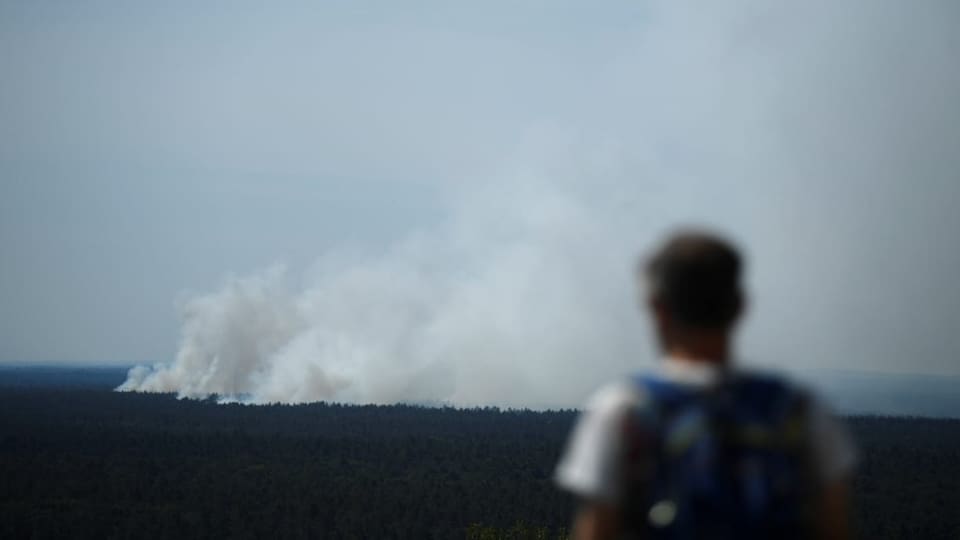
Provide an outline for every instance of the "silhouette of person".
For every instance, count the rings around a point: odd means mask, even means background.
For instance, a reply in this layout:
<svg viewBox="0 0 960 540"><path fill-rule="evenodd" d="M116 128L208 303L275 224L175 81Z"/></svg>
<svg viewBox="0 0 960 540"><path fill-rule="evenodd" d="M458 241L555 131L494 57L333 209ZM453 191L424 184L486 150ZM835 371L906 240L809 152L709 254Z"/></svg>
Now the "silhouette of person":
<svg viewBox="0 0 960 540"><path fill-rule="evenodd" d="M557 485L577 496L580 502L572 530L577 540L630 537L657 538L842 538L849 537L848 498L850 478L857 456L848 432L812 394L784 378L736 367L732 340L746 300L741 287L741 256L732 244L709 231L690 229L675 233L637 269L643 301L650 314L663 360L651 371L607 385L594 394L579 417L556 470Z"/></svg>

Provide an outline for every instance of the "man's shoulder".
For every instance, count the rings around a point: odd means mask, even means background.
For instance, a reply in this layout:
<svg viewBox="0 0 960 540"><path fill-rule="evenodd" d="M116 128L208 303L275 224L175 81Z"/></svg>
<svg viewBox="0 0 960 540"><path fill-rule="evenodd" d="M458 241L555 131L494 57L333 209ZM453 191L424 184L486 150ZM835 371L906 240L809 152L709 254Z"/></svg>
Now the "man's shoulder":
<svg viewBox="0 0 960 540"><path fill-rule="evenodd" d="M796 403L802 404L806 407L815 406L819 407L823 406L815 391L810 386L790 375L776 371L757 369L738 369L735 380L740 380L741 385L745 388L745 392L755 394L759 397L776 397L787 398Z"/></svg>
<svg viewBox="0 0 960 540"><path fill-rule="evenodd" d="M744 392L755 394L758 400L771 399L775 397L788 397L816 410L828 408L808 385L786 374L771 370L738 367L731 369L728 378L700 372L691 372L684 368L677 370L668 365L639 371L627 376L623 376L605 384L591 394L586 403L585 410L599 416L618 415L630 410L647 406L657 401L662 386L674 386L695 392L705 390L725 380L734 381L743 388Z"/></svg>
<svg viewBox="0 0 960 540"><path fill-rule="evenodd" d="M721 389L723 394L734 396L737 401L748 404L753 403L762 408L780 408L790 405L798 405L800 410L821 409L825 407L811 387L788 374L774 370L752 367L732 366L728 368L719 368L713 365L688 362L675 362L667 361L656 368L640 372L634 376L633 393L641 397L636 403L656 403L674 400L688 402L687 398L694 396L716 395L714 391Z"/></svg>
<svg viewBox="0 0 960 540"><path fill-rule="evenodd" d="M733 380L741 383L742 385L770 391L782 391L797 394L810 395L810 390L806 385L787 374L775 371L755 368L741 368L733 371Z"/></svg>

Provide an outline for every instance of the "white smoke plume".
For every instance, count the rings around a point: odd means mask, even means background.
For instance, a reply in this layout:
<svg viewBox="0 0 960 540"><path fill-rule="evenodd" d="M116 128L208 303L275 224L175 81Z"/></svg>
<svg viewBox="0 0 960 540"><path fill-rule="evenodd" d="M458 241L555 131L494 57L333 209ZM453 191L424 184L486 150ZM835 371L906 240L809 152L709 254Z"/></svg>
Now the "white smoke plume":
<svg viewBox="0 0 960 540"><path fill-rule="evenodd" d="M719 226L750 248L756 306L744 343L753 354L790 363L807 357L829 366L854 352L888 369L883 353L942 355L950 347L923 334L889 337L910 316L876 309L877 304L933 295L902 283L899 294L886 285L901 271L921 272L909 262L923 256L933 266L957 268L953 252L922 251L925 234L958 224L946 201L921 199L903 178L929 185L956 179L960 86L956 57L958 11L952 2L798 2L792 7L763 2L724 3L724 8L665 1L652 7L649 21L583 84L578 100L556 119L531 128L500 175L456 182L447 220L433 229L416 231L383 253L359 255L327 254L301 279L279 266L247 277L229 277L219 290L185 301L180 349L172 363L133 369L120 390L177 393L188 398L217 394L251 402L437 402L531 406L573 406L601 382L650 360L653 351L636 308L631 272L635 255L672 226L688 222ZM888 259L885 244L862 244L867 229L872 237L897 234L912 251ZM857 326L857 313L874 317L873 327Z"/></svg>
<svg viewBox="0 0 960 540"><path fill-rule="evenodd" d="M553 376L554 370L573 371L587 357L598 374L608 374L617 361L636 355L637 341L623 338L637 333L631 298L621 296L629 277L628 266L614 256L629 249L575 199L539 190L534 207L527 200L488 202L496 211L485 217L472 216L438 232L416 235L382 255L349 261L328 259L318 264L317 276L305 286L296 286L284 268L275 267L254 276L227 279L219 291L190 299L183 307L183 339L174 364L134 368L121 390L176 392L185 397L232 396L251 402L300 402L322 400L357 402L448 402L463 404L557 405L556 396L579 392L576 382Z"/></svg>

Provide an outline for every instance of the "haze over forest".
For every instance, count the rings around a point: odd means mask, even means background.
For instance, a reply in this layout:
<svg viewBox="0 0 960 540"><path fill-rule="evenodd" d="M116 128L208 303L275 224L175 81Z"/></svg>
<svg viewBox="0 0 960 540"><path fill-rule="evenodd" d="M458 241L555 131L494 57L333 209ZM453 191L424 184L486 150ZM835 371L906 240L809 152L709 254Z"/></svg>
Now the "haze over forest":
<svg viewBox="0 0 960 540"><path fill-rule="evenodd" d="M136 364L124 389L238 396L249 401L445 402L465 405L576 406L600 383L654 362L655 350L637 308L632 272L637 256L676 225L701 224L727 232L749 253L750 310L740 344L745 361L806 374L828 370L904 375L909 392L926 393L933 377L960 377L960 333L956 332L960 179L960 5L952 1L732 2L620 1L598 4L485 2L468 7L441 3L174 2L0 3L0 288L0 363Z"/></svg>

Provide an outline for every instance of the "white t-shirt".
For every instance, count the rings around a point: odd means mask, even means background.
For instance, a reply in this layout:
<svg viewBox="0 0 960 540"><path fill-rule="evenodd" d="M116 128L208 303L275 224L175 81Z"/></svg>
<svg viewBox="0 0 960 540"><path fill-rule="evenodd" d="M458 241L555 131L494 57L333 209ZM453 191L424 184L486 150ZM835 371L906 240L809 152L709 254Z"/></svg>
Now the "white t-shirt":
<svg viewBox="0 0 960 540"><path fill-rule="evenodd" d="M577 422L556 471L555 479L559 486L583 498L617 503L623 491L623 440L622 428L625 414L637 407L643 406L648 397L642 388L632 380L622 380L602 388L593 395ZM829 482L850 473L856 462L856 450L846 429L819 400L814 398L810 402L808 430L813 449L813 461L822 481ZM667 359L660 363L657 374L666 380L691 386L704 387L714 384L721 374L716 366L706 363Z"/></svg>

